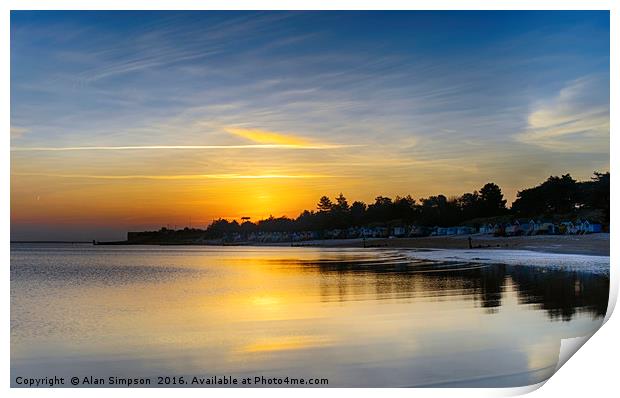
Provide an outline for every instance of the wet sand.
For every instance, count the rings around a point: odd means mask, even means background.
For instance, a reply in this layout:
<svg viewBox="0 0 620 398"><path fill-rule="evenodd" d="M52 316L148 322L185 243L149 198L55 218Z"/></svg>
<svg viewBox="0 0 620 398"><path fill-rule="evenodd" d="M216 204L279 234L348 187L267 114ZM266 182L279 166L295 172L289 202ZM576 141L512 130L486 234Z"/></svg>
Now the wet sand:
<svg viewBox="0 0 620 398"><path fill-rule="evenodd" d="M577 254L609 256L610 250L609 233L604 233L584 235L569 235L497 237L479 234L469 235L413 238L380 238L366 239L366 247L377 247L431 249L469 249L468 236L472 237L472 247L476 249L494 249L527 250L552 253ZM362 239L337 239L333 240L322 240L302 242L294 246L347 247L357 248L365 246Z"/></svg>

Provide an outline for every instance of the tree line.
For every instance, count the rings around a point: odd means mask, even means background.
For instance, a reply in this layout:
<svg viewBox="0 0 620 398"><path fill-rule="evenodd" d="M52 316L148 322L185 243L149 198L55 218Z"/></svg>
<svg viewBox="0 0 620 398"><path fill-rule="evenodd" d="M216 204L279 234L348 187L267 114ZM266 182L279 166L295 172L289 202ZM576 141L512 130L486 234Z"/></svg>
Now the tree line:
<svg viewBox="0 0 620 398"><path fill-rule="evenodd" d="M513 204L508 208L500 187L492 182L486 184L478 190L455 197L449 198L442 194L417 200L409 196L392 198L381 196L376 197L374 203L367 204L361 201L350 202L342 193L332 200L327 196L320 197L314 210L304 210L297 218L279 217L270 217L255 223L250 221L239 222L220 219L213 222L207 229L207 237L217 238L229 233L316 231L330 229L340 229L357 226L402 223L426 226L450 226L463 224L469 221L501 216L524 217L547 217L561 215L569 218L577 215L583 210L600 210L602 214L599 222L609 223L610 191L610 173L595 172L589 181L578 182L568 174L560 176L551 176L539 185L519 191Z"/></svg>

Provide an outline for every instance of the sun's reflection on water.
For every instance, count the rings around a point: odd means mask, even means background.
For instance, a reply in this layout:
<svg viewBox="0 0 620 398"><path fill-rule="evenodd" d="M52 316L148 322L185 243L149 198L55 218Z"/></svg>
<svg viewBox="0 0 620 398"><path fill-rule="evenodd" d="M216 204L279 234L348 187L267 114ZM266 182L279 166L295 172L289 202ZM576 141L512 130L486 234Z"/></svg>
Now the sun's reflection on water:
<svg viewBox="0 0 620 398"><path fill-rule="evenodd" d="M436 263L408 260L394 251L363 251L289 248L198 249L194 248L110 249L67 249L63 251L12 250L11 268L11 354L13 371L42 373L51 365L60 371L93 373L110 367L148 375L163 369L172 374L198 374L209 372L280 374L284 368L292 375L329 374L333 385L364 386L426 385L489 377L502 386L534 381L557 359L558 339L587 333L599 326L606 311L609 278L573 272L545 271L527 267L450 262Z"/></svg>

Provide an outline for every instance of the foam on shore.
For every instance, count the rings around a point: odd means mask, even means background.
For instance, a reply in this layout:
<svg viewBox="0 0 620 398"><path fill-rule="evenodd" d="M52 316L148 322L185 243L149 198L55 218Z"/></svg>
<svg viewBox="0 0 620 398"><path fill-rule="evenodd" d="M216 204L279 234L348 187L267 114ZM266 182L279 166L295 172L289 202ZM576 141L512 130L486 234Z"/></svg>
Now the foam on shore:
<svg viewBox="0 0 620 398"><path fill-rule="evenodd" d="M570 271L577 271L598 274L609 275L610 263L610 257L593 255L549 253L526 250L460 250L442 249L422 250L408 249L401 252L410 258L417 259L439 261L469 261L477 263L540 267Z"/></svg>

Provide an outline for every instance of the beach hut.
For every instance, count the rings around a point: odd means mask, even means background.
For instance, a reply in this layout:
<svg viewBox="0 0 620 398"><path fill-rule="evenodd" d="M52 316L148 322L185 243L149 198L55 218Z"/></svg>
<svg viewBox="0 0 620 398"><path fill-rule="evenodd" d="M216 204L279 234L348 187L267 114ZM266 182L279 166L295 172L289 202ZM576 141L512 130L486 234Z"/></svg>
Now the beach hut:
<svg viewBox="0 0 620 398"><path fill-rule="evenodd" d="M526 233L529 235L535 235L539 228L540 223L539 222L532 219L530 219L528 223L528 228Z"/></svg>
<svg viewBox="0 0 620 398"><path fill-rule="evenodd" d="M496 233L499 229L499 225L497 224L492 225L494 224L487 223L489 224L483 224L479 229L479 233L484 234L492 234Z"/></svg>
<svg viewBox="0 0 620 398"><path fill-rule="evenodd" d="M513 236L517 235L520 231L520 225L517 220L516 222L511 224L507 224L504 229L506 235L509 236Z"/></svg>
<svg viewBox="0 0 620 398"><path fill-rule="evenodd" d="M591 233L601 233L603 230L602 224L598 223L589 223L588 232Z"/></svg>
<svg viewBox="0 0 620 398"><path fill-rule="evenodd" d="M579 230L572 221L564 221L560 223L560 233L567 234L575 234L579 232Z"/></svg>
<svg viewBox="0 0 620 398"><path fill-rule="evenodd" d="M456 227L456 235L466 235L471 234L475 232L473 228L468 226L458 226L460 227Z"/></svg>
<svg viewBox="0 0 620 398"><path fill-rule="evenodd" d="M600 233L602 230L602 225L597 223L591 223L587 220L582 220L575 225L575 226L580 233Z"/></svg>
<svg viewBox="0 0 620 398"><path fill-rule="evenodd" d="M381 237L384 238L389 236L389 228L385 227L377 227L375 228L377 237Z"/></svg>
<svg viewBox="0 0 620 398"><path fill-rule="evenodd" d="M513 230L513 235L531 235L535 234L538 228L537 222L532 219L518 219L512 224L516 227Z"/></svg>
<svg viewBox="0 0 620 398"><path fill-rule="evenodd" d="M549 221L539 221L536 234L547 235L555 234L558 233L556 225L553 222Z"/></svg>
<svg viewBox="0 0 620 398"><path fill-rule="evenodd" d="M435 231L431 234L434 236L444 236L448 234L448 228L442 227L435 227L434 230Z"/></svg>
<svg viewBox="0 0 620 398"><path fill-rule="evenodd" d="M401 226L395 226L397 227L393 227L391 232L391 236L400 237L401 237L405 236L406 232L406 231L405 227Z"/></svg>
<svg viewBox="0 0 620 398"><path fill-rule="evenodd" d="M413 237L415 237L428 236L430 232L429 232L428 228L426 228L422 226L415 225L411 225L410 227L408 236Z"/></svg>

